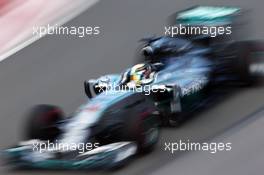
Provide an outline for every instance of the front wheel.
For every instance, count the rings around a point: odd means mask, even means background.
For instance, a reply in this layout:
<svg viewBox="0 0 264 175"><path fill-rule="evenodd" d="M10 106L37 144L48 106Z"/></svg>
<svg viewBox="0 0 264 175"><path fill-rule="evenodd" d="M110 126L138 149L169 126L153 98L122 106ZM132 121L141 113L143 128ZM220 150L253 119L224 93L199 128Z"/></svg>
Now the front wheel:
<svg viewBox="0 0 264 175"><path fill-rule="evenodd" d="M142 114L137 116L136 116L126 121L127 128L126 126L125 131L125 133L129 135L128 136L129 140L135 141L137 143L138 147L138 152L141 153L146 153L152 151L156 144L157 144L159 137L159 118L157 115L151 114Z"/></svg>
<svg viewBox="0 0 264 175"><path fill-rule="evenodd" d="M53 141L61 132L57 125L56 124L63 119L64 114L63 113L60 108L50 105L37 105L30 110L28 114L28 118L25 130L26 130L25 135L26 139L33 139L48 140Z"/></svg>

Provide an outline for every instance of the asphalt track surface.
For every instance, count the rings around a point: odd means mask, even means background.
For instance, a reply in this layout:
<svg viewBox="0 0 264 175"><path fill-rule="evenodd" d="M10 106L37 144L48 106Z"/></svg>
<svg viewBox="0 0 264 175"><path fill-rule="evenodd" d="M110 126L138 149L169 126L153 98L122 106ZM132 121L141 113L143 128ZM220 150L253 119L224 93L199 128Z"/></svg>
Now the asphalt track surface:
<svg viewBox="0 0 264 175"><path fill-rule="evenodd" d="M209 142L216 143L220 142L225 143L232 142L232 147L231 151L223 151L213 154L207 151L203 151L189 152L170 163L165 166L151 175L168 174L174 174L175 170L177 170L177 174L183 174L220 175L227 174L238 175L249 174L253 175L263 174L264 168L261 163L264 161L264 156L263 147L264 143L263 136L264 112L264 108L262 108L250 115L238 124L234 126L225 132L214 138ZM186 168L186 165L192 165L191 168Z"/></svg>
<svg viewBox="0 0 264 175"><path fill-rule="evenodd" d="M101 27L101 35L82 38L71 36L46 36L0 63L0 80L1 84L0 97L0 147L5 148L19 141L23 130L24 117L23 113L32 105L43 103L58 104L68 113L72 112L77 107L86 100L83 90L83 80L97 77L102 74L119 72L135 63L134 55L140 38L157 33L162 34L167 16L176 11L198 4L215 5L237 5L251 9L254 17L252 21L252 31L245 37L264 39L263 29L264 25L262 18L263 14L263 2L259 0L254 0L242 2L238 1L223 1L215 0L209 2L192 0L188 1L159 0L135 0L131 1L118 0L102 1L65 25L70 26L86 26L97 25ZM149 155L135 159L127 166L117 172L75 172L73 173L98 174L104 173L111 174L150 174L186 154L182 153L172 155L164 150L164 142L175 142L181 139L188 139L192 141L202 141L216 136L240 121L264 105L264 87L259 86L255 87L238 89L233 93L225 96L219 103L198 114L179 128L163 128L160 141L155 151ZM4 167L0 169L0 174L73 174L68 171L9 171ZM192 165L185 165L189 169Z"/></svg>
<svg viewBox="0 0 264 175"><path fill-rule="evenodd" d="M263 174L264 168L262 165L263 160L264 162L263 143L264 143L263 136L264 112L264 108L261 109L255 112L245 119L239 123L210 141L210 142L219 143L219 142L226 143L231 142L234 149L230 151L224 151L213 154L207 151L202 151L190 152L176 159L157 171L154 172L153 175L166 174L175 174L174 171L177 170L177 174L198 174L209 175L213 174L215 175L230 174L234 175L249 174ZM186 164L188 165L192 165L192 168L186 168Z"/></svg>

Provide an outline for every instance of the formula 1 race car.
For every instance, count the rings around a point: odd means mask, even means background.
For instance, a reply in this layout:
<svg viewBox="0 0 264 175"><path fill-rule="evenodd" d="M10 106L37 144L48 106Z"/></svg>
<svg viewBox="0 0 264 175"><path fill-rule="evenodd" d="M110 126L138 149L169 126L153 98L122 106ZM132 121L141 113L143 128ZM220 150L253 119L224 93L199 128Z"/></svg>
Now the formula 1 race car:
<svg viewBox="0 0 264 175"><path fill-rule="evenodd" d="M71 117L65 118L59 107L48 105L38 105L29 112L29 118L26 130L26 141L22 141L19 145L4 151L8 162L18 167L24 167L46 169L83 169L103 167L108 168L121 166L135 154L149 152L155 147L159 137L159 127L165 125L176 126L192 112L202 107L214 96L212 89L234 85L248 85L252 83L256 75L263 70L263 58L260 53L259 42L222 42L216 45L212 44L206 45L199 42L191 37L189 38L163 36L152 38L144 39L144 45L141 50L144 57L144 62L136 65L119 74L112 74L89 80L84 82L84 89L89 100L81 106L77 110Z"/></svg>

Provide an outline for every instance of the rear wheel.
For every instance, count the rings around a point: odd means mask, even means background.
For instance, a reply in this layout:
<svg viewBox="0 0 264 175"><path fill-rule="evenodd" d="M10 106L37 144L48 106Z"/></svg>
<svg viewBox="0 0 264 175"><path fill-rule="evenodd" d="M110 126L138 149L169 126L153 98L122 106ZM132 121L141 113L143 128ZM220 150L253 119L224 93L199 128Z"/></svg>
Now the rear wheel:
<svg viewBox="0 0 264 175"><path fill-rule="evenodd" d="M238 53L235 60L234 61L234 68L235 72L238 76L240 81L243 83L247 84L251 84L252 82L252 78L250 74L250 65L251 57L250 59L251 53L251 47L252 47L251 43L247 42L240 42L236 44L237 53Z"/></svg>
<svg viewBox="0 0 264 175"><path fill-rule="evenodd" d="M264 64L263 58L264 48L264 44L263 42L255 41L246 41L242 42L239 42L235 44L237 53L237 57L234 61L234 65L236 73L238 74L240 79L239 80L246 85L250 85L258 83L262 78L264 74Z"/></svg>
<svg viewBox="0 0 264 175"><path fill-rule="evenodd" d="M55 125L61 120L62 120L64 115L60 108L50 105L37 105L29 111L28 116L28 118L26 126L26 130L25 135L26 139L33 139L48 140L53 141L60 133L60 129Z"/></svg>

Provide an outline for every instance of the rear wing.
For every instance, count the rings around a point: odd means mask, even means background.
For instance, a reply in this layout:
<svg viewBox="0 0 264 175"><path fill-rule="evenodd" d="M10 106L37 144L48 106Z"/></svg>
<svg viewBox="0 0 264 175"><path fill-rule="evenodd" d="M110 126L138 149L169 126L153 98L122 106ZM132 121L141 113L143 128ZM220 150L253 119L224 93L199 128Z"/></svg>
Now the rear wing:
<svg viewBox="0 0 264 175"><path fill-rule="evenodd" d="M237 15L241 13L241 8L235 7L212 6L196 6L191 8L175 13L172 18L174 24L191 25L213 26L224 25L228 25L232 24L236 17Z"/></svg>
<svg viewBox="0 0 264 175"><path fill-rule="evenodd" d="M250 16L249 11L243 10L239 7L227 6L195 6L190 8L177 12L173 14L169 17L169 25L172 26L184 26L194 31L201 31L196 28L204 29L202 28L207 27L222 27L229 28L229 35L217 35L211 38L211 35L200 32L200 34L193 34L179 35L179 37L190 38L188 39L194 40L200 42L204 42L206 45L218 42L238 41L242 39L247 39L248 33L250 33Z"/></svg>

